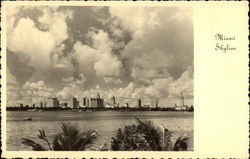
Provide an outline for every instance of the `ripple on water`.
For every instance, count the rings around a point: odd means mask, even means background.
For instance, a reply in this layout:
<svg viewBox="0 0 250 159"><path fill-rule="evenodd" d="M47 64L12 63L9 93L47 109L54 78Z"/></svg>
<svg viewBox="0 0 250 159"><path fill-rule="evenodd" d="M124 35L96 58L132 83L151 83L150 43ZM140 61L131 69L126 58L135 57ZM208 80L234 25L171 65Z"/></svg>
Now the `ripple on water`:
<svg viewBox="0 0 250 159"><path fill-rule="evenodd" d="M109 145L112 137L115 136L116 130L132 123L136 123L134 117L142 119L152 120L156 125L162 125L166 128L173 132L173 139L176 139L178 135L184 132L191 132L193 135L193 113L187 112L153 112L149 111L145 112L107 112L109 111L101 112L51 112L53 111L45 112L25 112L16 111L11 112L7 112L7 151L32 150L20 142L23 137L32 139L41 143L41 141L37 140L38 130L40 129L44 129L48 138L51 141L56 133L60 131L60 121L65 120L76 121L81 129L82 130L94 129L98 131L98 137L96 141L93 146L93 149L97 148L106 143ZM31 121L24 121L23 119L30 116L33 120ZM191 151L193 148L193 141L191 140L189 147Z"/></svg>

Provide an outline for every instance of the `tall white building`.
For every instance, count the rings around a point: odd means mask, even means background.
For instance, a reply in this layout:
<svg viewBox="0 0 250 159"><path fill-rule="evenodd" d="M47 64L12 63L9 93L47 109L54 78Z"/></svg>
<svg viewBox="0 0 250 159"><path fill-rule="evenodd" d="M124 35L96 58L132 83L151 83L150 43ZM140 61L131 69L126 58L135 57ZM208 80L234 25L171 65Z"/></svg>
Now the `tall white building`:
<svg viewBox="0 0 250 159"><path fill-rule="evenodd" d="M59 100L58 102L57 98L47 98L50 99L47 101L49 102L45 104L45 108L47 105L47 107L51 107L55 108L59 107Z"/></svg>

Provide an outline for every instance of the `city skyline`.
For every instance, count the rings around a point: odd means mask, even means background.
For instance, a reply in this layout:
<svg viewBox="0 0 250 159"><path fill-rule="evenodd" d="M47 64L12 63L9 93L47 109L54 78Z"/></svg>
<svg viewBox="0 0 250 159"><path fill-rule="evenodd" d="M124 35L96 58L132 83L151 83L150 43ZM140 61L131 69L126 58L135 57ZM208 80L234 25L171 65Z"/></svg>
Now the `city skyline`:
<svg viewBox="0 0 250 159"><path fill-rule="evenodd" d="M177 101L174 105L159 105L159 98L153 98L155 97L148 98L128 99L124 100L120 100L113 96L109 99L102 98L99 93L98 91L96 97L86 97L86 96L79 99L74 97L70 99L66 100L62 100L56 97L48 97L48 98L35 103L19 103L19 105L13 105L13 107L17 107L46 108L74 108L72 109L79 108L120 108L118 107L135 108L163 108L180 107L178 108L185 107L190 107L194 105L186 105L184 101L185 96L184 98L183 92L181 92L180 99L181 100Z"/></svg>
<svg viewBox="0 0 250 159"><path fill-rule="evenodd" d="M189 105L193 105L193 32L192 9L183 7L128 7L124 8L114 7L89 7L85 6L77 7L59 7L27 6L23 7L9 6L7 14L7 105L17 105L21 103L37 103L50 97L56 97L64 100L68 100L72 98L94 97L98 91L104 99L110 99L114 96L125 103L125 99L159 98L159 106L165 105L172 106L179 101L181 90L185 95L185 102Z"/></svg>

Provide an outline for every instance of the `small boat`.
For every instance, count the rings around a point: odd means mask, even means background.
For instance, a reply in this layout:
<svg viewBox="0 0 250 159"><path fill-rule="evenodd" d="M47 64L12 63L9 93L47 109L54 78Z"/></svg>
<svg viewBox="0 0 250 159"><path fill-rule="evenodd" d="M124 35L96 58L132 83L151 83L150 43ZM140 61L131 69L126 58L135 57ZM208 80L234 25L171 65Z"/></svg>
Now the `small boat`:
<svg viewBox="0 0 250 159"><path fill-rule="evenodd" d="M25 118L24 120L28 121L32 121L32 118L30 117Z"/></svg>

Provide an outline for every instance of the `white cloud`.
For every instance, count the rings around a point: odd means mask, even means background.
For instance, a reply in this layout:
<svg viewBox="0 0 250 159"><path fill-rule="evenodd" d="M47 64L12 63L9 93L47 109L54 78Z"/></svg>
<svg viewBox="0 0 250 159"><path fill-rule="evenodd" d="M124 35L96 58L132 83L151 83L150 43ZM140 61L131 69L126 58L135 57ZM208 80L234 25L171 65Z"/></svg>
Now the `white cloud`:
<svg viewBox="0 0 250 159"><path fill-rule="evenodd" d="M93 42L93 47L91 47L87 45L85 45L80 42L79 41L74 44L74 55L76 55L79 65L80 63L80 69L81 67L84 72L84 70L93 71L92 68L94 68L94 70L98 76L108 77L113 76L119 76L120 74L121 69L122 65L119 59L112 53L112 49L113 43L109 38L107 33L102 31L103 30L99 30L96 32L89 32L89 36Z"/></svg>
<svg viewBox="0 0 250 159"><path fill-rule="evenodd" d="M173 96L179 96L181 91L185 93L186 95L186 97L191 98L189 97L193 98L193 69L192 67L188 67L186 71L181 75L181 77L174 81L169 85L169 90Z"/></svg>
<svg viewBox="0 0 250 159"><path fill-rule="evenodd" d="M113 43L109 38L108 33L107 33L102 30L97 30L96 32L92 31L93 32L89 32L89 36L90 36L94 44L94 48L96 48L96 50L100 51L100 53L106 54L111 53L112 49L111 46L112 48Z"/></svg>
<svg viewBox="0 0 250 159"><path fill-rule="evenodd" d="M11 74L9 70L7 68L7 105L10 106L14 106L18 104L17 102L19 101L20 97L20 91L19 91L20 89L19 84L15 77Z"/></svg>
<svg viewBox="0 0 250 159"><path fill-rule="evenodd" d="M38 81L36 82L26 82L23 86L21 92L23 98L23 102L28 104L35 103L39 103L39 102L47 100L48 97L50 97L54 96L55 91L51 88L49 88L45 85L44 81Z"/></svg>
<svg viewBox="0 0 250 159"><path fill-rule="evenodd" d="M61 43L68 38L67 28L66 21L65 21L67 17L71 17L71 12L67 11L58 11L56 7L44 7L40 8L36 8L43 11L43 15L38 18L39 24L35 24L33 20L28 17L24 17L19 20L15 28L12 28L12 22L9 22L12 31L8 33L7 37L8 41L7 40L9 50L16 53L21 53L25 57L30 60L31 66L35 68L35 73L39 72L39 74L43 74L50 69L53 63L50 56L51 56L52 52L54 53L53 57L56 58L55 54L61 53L64 47ZM17 15L18 9L15 13L10 13L10 19L15 19ZM44 30L42 31L37 27L39 26ZM58 62L58 59L54 59L54 62Z"/></svg>
<svg viewBox="0 0 250 159"><path fill-rule="evenodd" d="M17 53L21 53L31 60L32 65L37 69L40 70L49 66L49 54L55 44L54 42L51 34L47 32L43 32L39 30L36 28L34 23L31 19L27 18L22 18L14 29L14 31L9 34L8 39L8 49L12 51Z"/></svg>
<svg viewBox="0 0 250 159"><path fill-rule="evenodd" d="M109 54L102 54L101 56L100 54L100 59L95 63L94 67L96 71L97 75L104 76L119 76L120 74L121 63L116 56Z"/></svg>
<svg viewBox="0 0 250 159"><path fill-rule="evenodd" d="M77 38L73 37L75 33L68 33L68 31L72 31L69 25L78 25L78 23L66 23L66 19L70 17L72 21L77 21L74 17L71 11L54 7L43 7L38 9L43 13L37 20L28 18L30 16L20 17L14 27L15 16L18 16L19 8L9 12L8 50L24 56L35 69L36 77L34 74L30 80L35 82L26 82L23 87L16 90L17 92L21 92L28 97L23 100L29 100L33 101L40 100L43 96L40 94L54 95L62 99L68 99L74 96L80 98L84 96L95 97L98 91L105 98L109 98L115 95L118 101L135 103L138 98L158 97L161 105L168 106L173 105L178 102L181 90L187 99L187 102L192 103L193 93L193 73L192 69L193 61L193 38L191 14L191 10L184 8L160 7L110 7L111 17L97 19L110 28L98 29L88 26L89 30ZM52 85L49 79L56 76L55 81L62 80L58 86L59 92L55 93L53 89L47 87L45 83ZM11 96L17 100L22 98L19 93ZM91 21L93 17L86 16L86 21ZM127 29L131 37L126 37ZM71 45L74 41L73 48L74 49L70 50ZM9 87L9 90L14 89L14 87ZM70 51L65 53L65 49ZM67 43L63 43L66 39ZM176 70L180 70L178 74ZM76 77L79 73L80 77Z"/></svg>
<svg viewBox="0 0 250 159"><path fill-rule="evenodd" d="M43 12L43 16L39 17L38 21L39 21L42 27L43 28L49 30L53 38L56 45L67 39L68 37L67 29L66 18L72 18L72 12L68 11L60 12L57 11L57 7L51 7L47 8L44 8Z"/></svg>
<svg viewBox="0 0 250 159"><path fill-rule="evenodd" d="M20 10L20 7L18 6L9 6L8 5L6 14L7 26L7 34L8 34L12 31L13 31L15 20L15 18L18 14Z"/></svg>
<svg viewBox="0 0 250 159"><path fill-rule="evenodd" d="M104 82L107 83L117 84L121 84L122 83L121 79L113 77L104 77Z"/></svg>
<svg viewBox="0 0 250 159"><path fill-rule="evenodd" d="M113 42L109 39L108 34L104 32L101 30L100 30L96 33L90 33L90 35L94 43L94 46L99 54L98 58L94 65L95 71L96 69L96 74L102 76L119 76L120 74L121 63L116 56L112 54L112 48Z"/></svg>
<svg viewBox="0 0 250 159"><path fill-rule="evenodd" d="M89 66L90 67L94 65L90 65L96 61L99 55L98 51L95 49L90 47L90 46L83 44L79 41L78 41L74 44L73 49L74 47L74 54L71 56L75 56L78 61L79 61L81 69L82 68Z"/></svg>
<svg viewBox="0 0 250 159"><path fill-rule="evenodd" d="M169 84L174 80L171 77L170 78L156 79L155 78L152 82L152 86L151 84L150 86L146 88L145 93L146 94L150 96L161 98L165 98L168 97L169 93L169 88L168 90Z"/></svg>
<svg viewBox="0 0 250 159"><path fill-rule="evenodd" d="M83 97L81 95L85 88L86 84L86 77L82 74L80 74L79 78L69 77L67 78L63 78L62 81L63 82L65 86L62 90L57 93L58 97L64 100L67 100L73 97L77 97L79 98Z"/></svg>
<svg viewBox="0 0 250 159"><path fill-rule="evenodd" d="M135 106L136 104L137 99L142 98L144 104L150 104L152 103L154 99L158 98L159 100L159 105L164 107L168 106L173 106L176 104L174 103L179 104L180 100L179 102L181 92L183 92L185 99L185 104L189 105L193 105L193 72L192 67L188 67L186 71L181 75L181 77L174 81L172 77L170 77L153 79L148 86L142 86L144 85L139 86L132 82L129 83L126 87L120 88L116 88L105 90L99 89L101 88L96 89L92 89L88 90L83 93L84 96L93 97L95 96L97 92L100 92L105 99L105 100L109 101L109 97L115 96L120 104L128 102L131 106Z"/></svg>
<svg viewBox="0 0 250 159"><path fill-rule="evenodd" d="M146 28L154 29L161 24L161 22L159 18L159 10L163 10L161 8L157 7L142 7L138 6L126 7L120 7L112 6L111 8L110 6L110 11L111 15L115 17L119 17L121 20L122 26L126 29L130 30L133 34L133 37L142 37L144 33L146 31L145 27Z"/></svg>
<svg viewBox="0 0 250 159"><path fill-rule="evenodd" d="M184 70L188 65L192 65L193 59L193 30L191 17L187 16L186 14L192 11L188 8L160 7L125 7L121 8L115 7L110 8L111 15L120 19L123 26L128 29L133 33L132 40L125 47L121 54L123 58L130 62L128 70L130 70L131 74L135 81L143 81L147 84L155 78L166 78L173 75L169 72L169 67L178 67L178 69Z"/></svg>

